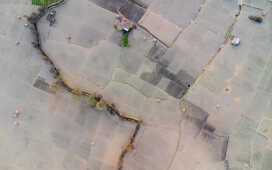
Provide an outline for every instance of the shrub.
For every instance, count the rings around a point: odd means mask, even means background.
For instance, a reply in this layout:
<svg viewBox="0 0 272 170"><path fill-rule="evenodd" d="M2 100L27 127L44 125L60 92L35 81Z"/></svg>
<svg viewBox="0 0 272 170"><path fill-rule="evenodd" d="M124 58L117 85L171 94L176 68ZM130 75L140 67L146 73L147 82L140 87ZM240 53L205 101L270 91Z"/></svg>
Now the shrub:
<svg viewBox="0 0 272 170"><path fill-rule="evenodd" d="M100 101L96 103L96 109L102 111L106 108L106 106L105 101L104 103L101 99Z"/></svg>
<svg viewBox="0 0 272 170"><path fill-rule="evenodd" d="M128 47L129 46L128 41L127 39L123 39L122 42L122 46L124 47Z"/></svg>
<svg viewBox="0 0 272 170"><path fill-rule="evenodd" d="M125 150L128 151L132 149L131 141L130 138L127 142L126 140L125 146Z"/></svg>
<svg viewBox="0 0 272 170"><path fill-rule="evenodd" d="M76 88L72 90L72 93L74 96L81 97L82 93L82 90L81 90L77 88Z"/></svg>
<svg viewBox="0 0 272 170"><path fill-rule="evenodd" d="M97 100L94 98L96 97L90 94L87 100L88 105L93 108L96 107L97 103Z"/></svg>

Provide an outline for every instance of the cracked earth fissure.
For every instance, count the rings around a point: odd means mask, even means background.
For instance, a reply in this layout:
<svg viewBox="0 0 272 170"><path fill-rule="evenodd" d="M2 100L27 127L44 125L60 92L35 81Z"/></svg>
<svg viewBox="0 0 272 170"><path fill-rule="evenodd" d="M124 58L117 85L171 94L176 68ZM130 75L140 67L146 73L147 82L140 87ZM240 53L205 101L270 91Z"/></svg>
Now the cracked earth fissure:
<svg viewBox="0 0 272 170"><path fill-rule="evenodd" d="M192 86L196 85L197 83L205 72L206 72L206 68L210 66L213 61L215 60L218 55L229 41L231 39L234 26L238 21L241 13L242 11L242 5L239 5L237 14L235 14L235 17L233 21L229 27L228 28L226 34L225 32L225 37L224 41L221 46L221 47L218 48L215 53L208 62L203 70L198 76ZM186 96L186 95L189 91L188 89L186 93L184 96Z"/></svg>
<svg viewBox="0 0 272 170"><path fill-rule="evenodd" d="M178 134L178 138L177 143L173 157L172 157L168 166L166 170L170 170L172 167L175 160L177 156L177 154L181 146L181 142L182 130L182 126L183 120L182 115L181 113L181 117L179 121Z"/></svg>
<svg viewBox="0 0 272 170"><path fill-rule="evenodd" d="M173 41L172 44L173 45L182 34L193 22L194 24L194 22L198 17L203 8L206 4L207 0L203 0L205 1L202 3L197 11L197 12L194 16L185 26L178 34Z"/></svg>
<svg viewBox="0 0 272 170"><path fill-rule="evenodd" d="M37 25L39 21L50 9L55 8L63 4L64 4L65 0L60 0L55 3L54 3L47 7L41 7L38 11L38 13L32 13L32 14L28 19L28 20L32 25L30 28L34 36L35 40L33 44L41 54L44 58L52 67L54 76L58 78L59 84L60 86L70 93L74 90L68 83L64 81L59 70L56 66L56 65L53 61L50 56L49 57L41 47L40 34ZM121 120L125 120L134 123L136 123L136 126L132 134L124 146L120 155L117 167L117 170L122 170L123 166L124 159L126 155L133 147L134 142L140 128L141 128L142 120L136 117L120 112L117 108L113 107L113 103L102 100L106 103L106 107L108 111L110 110L114 111ZM82 95L87 96L92 95L92 94L86 91L82 91Z"/></svg>

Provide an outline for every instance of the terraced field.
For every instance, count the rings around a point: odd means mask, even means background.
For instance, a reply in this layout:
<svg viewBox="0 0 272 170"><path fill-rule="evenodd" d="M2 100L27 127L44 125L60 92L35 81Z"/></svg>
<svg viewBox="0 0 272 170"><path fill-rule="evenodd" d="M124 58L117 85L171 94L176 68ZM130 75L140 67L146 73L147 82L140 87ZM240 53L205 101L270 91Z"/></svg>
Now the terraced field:
<svg viewBox="0 0 272 170"><path fill-rule="evenodd" d="M30 0L1 0L0 5L0 73L3 80L0 86L0 169L41 170L118 170L271 170L272 164L271 122L272 114L272 73L270 68L272 63L272 23L271 2L267 0L198 0L194 1L188 0L99 0L67 0L59 5L52 6L56 11L55 22L52 26L46 18L47 13L31 24L27 19L32 12L43 11L37 9L42 3L49 4L54 1L38 1L34 6ZM128 35L129 47L122 47L122 33L114 28L117 14L126 17L136 23L137 27ZM107 104L113 104L120 114L90 108L86 100L86 94L99 94ZM258 23L249 19L250 14L263 17L263 23ZM240 46L232 46L231 41L232 36L238 36L241 40ZM59 79L62 85L58 88L52 88ZM75 89L83 93L82 97L75 96Z"/></svg>

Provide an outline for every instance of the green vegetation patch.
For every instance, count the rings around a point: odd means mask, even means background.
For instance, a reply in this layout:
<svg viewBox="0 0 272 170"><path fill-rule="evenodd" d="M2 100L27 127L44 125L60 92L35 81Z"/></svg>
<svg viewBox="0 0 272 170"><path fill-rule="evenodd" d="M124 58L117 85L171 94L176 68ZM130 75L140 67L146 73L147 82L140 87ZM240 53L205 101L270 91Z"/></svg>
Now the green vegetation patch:
<svg viewBox="0 0 272 170"><path fill-rule="evenodd" d="M81 89L76 88L72 90L72 93L74 97L81 97L83 93Z"/></svg>
<svg viewBox="0 0 272 170"><path fill-rule="evenodd" d="M129 46L128 38L129 34L131 31L131 29L128 31L123 30L123 35L122 46L126 47Z"/></svg>
<svg viewBox="0 0 272 170"><path fill-rule="evenodd" d="M100 111L104 111L102 110L106 109L106 103L101 100L102 101L97 102L96 105L96 109Z"/></svg>
<svg viewBox="0 0 272 170"><path fill-rule="evenodd" d="M93 108L97 106L95 105L99 102L95 99L95 96L91 94L89 94L89 96L87 100L87 102L89 105L89 106Z"/></svg>
<svg viewBox="0 0 272 170"><path fill-rule="evenodd" d="M58 1L59 0L32 0L32 5L43 6L47 6Z"/></svg>

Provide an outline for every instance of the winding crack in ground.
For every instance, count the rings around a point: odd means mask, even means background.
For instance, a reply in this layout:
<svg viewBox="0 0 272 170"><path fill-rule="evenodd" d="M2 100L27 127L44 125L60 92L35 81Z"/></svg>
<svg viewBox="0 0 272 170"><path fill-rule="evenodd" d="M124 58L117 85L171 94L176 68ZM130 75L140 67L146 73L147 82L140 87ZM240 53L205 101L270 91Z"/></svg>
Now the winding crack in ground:
<svg viewBox="0 0 272 170"><path fill-rule="evenodd" d="M202 3L197 11L197 12L194 16L185 26L178 34L173 41L172 44L174 44L182 33L196 20L203 8L206 4L207 0L203 0L205 1Z"/></svg>
<svg viewBox="0 0 272 170"><path fill-rule="evenodd" d="M232 23L228 28L227 32L225 34L225 39L222 46L219 48L218 48L216 52L209 61L206 67L210 65L215 59L217 56L221 51L224 47L229 41L231 38L234 25L236 24L242 11L242 7L243 6L239 5L238 13L236 14L234 19ZM182 119L180 119L179 126L179 132L178 141L175 152L168 167L167 166L167 170L170 170L174 161L176 157L176 155L180 147L181 134L182 124ZM225 162L225 166L228 170L228 162L226 159L226 152L228 145L228 140L229 140L228 136L223 136L216 134L214 134L215 136L227 138L227 140L225 148L223 148L223 154L222 158ZM197 83L201 76L205 71L204 69L202 73L200 73L200 74L193 85L194 85ZM198 14L197 14L193 20L194 20L197 18ZM201 6L198 13L201 11L202 7ZM185 27L187 28L191 23L190 23ZM186 95L185 93L184 97ZM180 35L182 32L181 30L181 32ZM189 90L186 92L187 93Z"/></svg>
<svg viewBox="0 0 272 170"><path fill-rule="evenodd" d="M179 150L181 145L181 139L182 133L181 135L182 129L183 118L181 117L183 116L182 112L180 118L179 123L179 127L178 127L179 129L178 134L178 138L176 147L173 157L172 157L170 162L166 170L170 170L173 165L174 161Z"/></svg>
<svg viewBox="0 0 272 170"><path fill-rule="evenodd" d="M242 5L239 5L238 9L238 13L234 15L236 16L235 17L233 21L229 27L228 28L227 32L225 34L225 39L221 47L218 48L215 53L212 57L208 62L205 67L202 71L198 76L195 81L192 85L191 87L197 84L197 83L205 72L206 72L206 69L205 68L209 67L214 60L215 60L218 55L229 41L231 39L232 35L233 28L235 24L236 24L239 19L240 15L242 11ZM190 91L188 89L184 96Z"/></svg>
<svg viewBox="0 0 272 170"><path fill-rule="evenodd" d="M44 59L50 63L54 71L54 75L58 78L62 87L70 93L74 90L73 88L69 86L67 82L66 82L62 79L59 71L52 59L45 53L41 47L40 34L38 29L37 24L41 18L43 16L47 13L49 9L55 8L65 3L65 0L60 0L56 2L47 7L43 7L38 10L38 13L33 13L29 18L28 16L28 21L34 26L32 27L31 28L32 32L34 35L36 40L35 45L41 54L43 55ZM132 149L133 145L134 142L142 123L142 120L136 117L123 113L119 111L114 107L112 107L112 104L108 104L105 100L107 109L113 109L119 118L133 123L134 122L136 123L136 127L131 136L126 143L123 150L122 150L117 167L118 170L122 170L125 155ZM87 96L91 95L90 93L86 92L83 91L83 95Z"/></svg>

